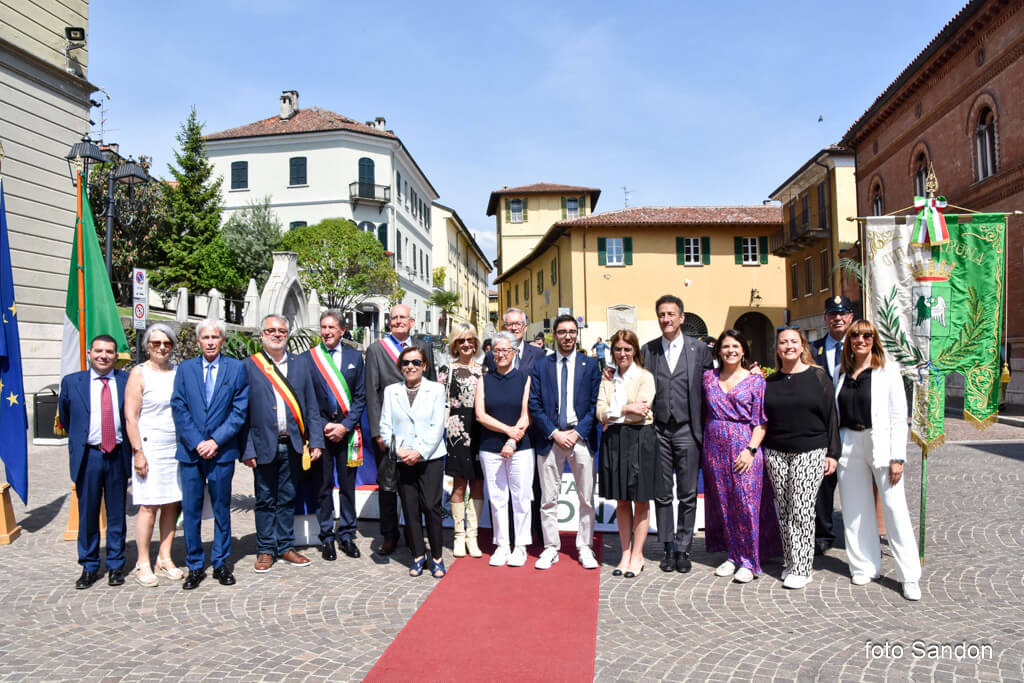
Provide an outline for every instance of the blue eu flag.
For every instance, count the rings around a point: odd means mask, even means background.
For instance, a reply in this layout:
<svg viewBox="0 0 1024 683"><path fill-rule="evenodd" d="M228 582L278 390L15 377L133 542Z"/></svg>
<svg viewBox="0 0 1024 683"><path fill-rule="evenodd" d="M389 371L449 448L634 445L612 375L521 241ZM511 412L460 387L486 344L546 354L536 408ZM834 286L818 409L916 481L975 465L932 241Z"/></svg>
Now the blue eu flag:
<svg viewBox="0 0 1024 683"><path fill-rule="evenodd" d="M27 502L27 415L23 381L20 346L11 262L2 179L0 179L0 440L3 444L0 453L5 466L7 480L23 502Z"/></svg>

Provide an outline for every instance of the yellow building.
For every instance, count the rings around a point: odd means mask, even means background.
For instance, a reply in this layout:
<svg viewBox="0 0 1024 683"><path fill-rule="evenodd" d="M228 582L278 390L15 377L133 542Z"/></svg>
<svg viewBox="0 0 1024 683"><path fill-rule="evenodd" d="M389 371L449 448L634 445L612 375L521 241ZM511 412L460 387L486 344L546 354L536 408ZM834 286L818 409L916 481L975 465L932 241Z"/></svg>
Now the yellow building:
<svg viewBox="0 0 1024 683"><path fill-rule="evenodd" d="M843 277L836 265L844 252L852 249L855 255L858 236L857 222L845 220L857 214L854 152L835 146L819 151L769 196L783 205L783 225L771 236L769 246L771 253L785 259L786 283L786 299L790 312L790 322L807 331L811 339L819 338L828 333L823 314L825 299L836 293L846 294L859 306L860 296L855 278Z"/></svg>
<svg viewBox="0 0 1024 683"><path fill-rule="evenodd" d="M454 323L465 322L474 325L481 334L487 323L489 306L487 281L492 268L490 262L455 210L434 201L432 207L432 262L435 268L442 267L446 270L442 290L459 293L459 302L448 321L442 320L442 313L438 311L437 334L447 335Z"/></svg>
<svg viewBox="0 0 1024 683"><path fill-rule="evenodd" d="M784 324L786 313L784 260L768 253L769 236L781 227L782 210L775 206L745 207L638 207L555 222L524 256L506 268L495 280L502 310L513 306L525 310L530 318L528 337L541 330L550 332L552 321L561 312L570 312L581 324L580 344L589 352L598 337L605 339L623 326L634 329L643 343L660 335L653 303L663 294L675 294L685 302L685 333L716 335L729 327L737 327L750 339L753 356L760 362L768 361L776 325Z"/></svg>
<svg viewBox="0 0 1024 683"><path fill-rule="evenodd" d="M497 257L495 264L499 275L508 267L526 256L545 235L553 224L558 221L586 216L592 213L601 193L600 189L547 183L539 183L515 188L506 187L491 193L486 215L496 217Z"/></svg>

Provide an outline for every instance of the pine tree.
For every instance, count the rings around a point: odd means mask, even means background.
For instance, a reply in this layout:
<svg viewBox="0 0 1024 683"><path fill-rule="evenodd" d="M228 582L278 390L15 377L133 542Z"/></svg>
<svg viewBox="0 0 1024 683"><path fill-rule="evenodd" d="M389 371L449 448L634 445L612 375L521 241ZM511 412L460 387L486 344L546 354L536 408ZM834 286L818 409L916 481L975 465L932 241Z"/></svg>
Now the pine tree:
<svg viewBox="0 0 1024 683"><path fill-rule="evenodd" d="M224 245L219 243L221 212L221 191L222 179L213 177L214 169L209 160L202 134L203 124L198 120L194 105L187 119L182 125L177 137L181 151L175 151L175 163L167 166L175 182L164 184L167 210L168 238L163 246L168 258L155 279L159 286L168 289L186 287L193 291L202 292L215 287L223 290L225 283L217 282L219 270L207 267L212 257L220 256Z"/></svg>

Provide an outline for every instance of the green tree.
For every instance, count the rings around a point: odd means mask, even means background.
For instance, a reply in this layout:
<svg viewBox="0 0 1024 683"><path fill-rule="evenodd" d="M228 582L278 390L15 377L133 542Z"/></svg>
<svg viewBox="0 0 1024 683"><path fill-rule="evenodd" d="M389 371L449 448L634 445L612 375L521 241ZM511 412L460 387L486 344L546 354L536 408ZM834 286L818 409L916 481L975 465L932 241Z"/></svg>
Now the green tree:
<svg viewBox="0 0 1024 683"><path fill-rule="evenodd" d="M132 268L159 269L166 261L166 255L162 247L167 229L165 196L160 182L147 182L131 186L115 183L116 210L112 243L112 280L115 284L115 295L121 304L130 300L131 292L129 283ZM101 245L105 244L106 226L106 217L105 213L109 171L117 168L120 159L90 167L88 191L98 238ZM148 171L151 163L150 157L141 156L138 163Z"/></svg>
<svg viewBox="0 0 1024 683"><path fill-rule="evenodd" d="M247 284L249 278L254 278L261 291L266 282L272 267L272 253L281 238L282 225L271 207L271 197L267 196L260 200L254 200L245 208L231 215L222 228L223 239L232 254Z"/></svg>
<svg viewBox="0 0 1024 683"><path fill-rule="evenodd" d="M297 253L300 280L305 289L316 289L322 302L329 308L345 311L353 310L369 297L378 296L390 299L399 288L397 274L379 241L370 233L360 231L352 221L331 217L316 224L297 228L286 233L281 239L280 248Z"/></svg>
<svg viewBox="0 0 1024 683"><path fill-rule="evenodd" d="M440 328L443 334L447 334L449 330L449 319L459 304L461 296L459 293L447 291L443 289L445 283L446 271L445 267L438 267L433 270L432 275L432 282L435 289L431 293L427 302L442 309L442 316L440 320Z"/></svg>
<svg viewBox="0 0 1024 683"><path fill-rule="evenodd" d="M227 291L226 283L210 278L221 272L220 268L204 267L204 260L213 256L220 258L223 267L221 247L212 245L220 236L222 179L213 177L213 167L209 160L202 134L203 125L198 119L196 110L193 106L177 137L181 149L175 151L175 164L167 165L174 181L163 185L167 208L167 231L162 246L168 258L154 278L156 285L169 289L183 286L201 292L215 287L222 291Z"/></svg>

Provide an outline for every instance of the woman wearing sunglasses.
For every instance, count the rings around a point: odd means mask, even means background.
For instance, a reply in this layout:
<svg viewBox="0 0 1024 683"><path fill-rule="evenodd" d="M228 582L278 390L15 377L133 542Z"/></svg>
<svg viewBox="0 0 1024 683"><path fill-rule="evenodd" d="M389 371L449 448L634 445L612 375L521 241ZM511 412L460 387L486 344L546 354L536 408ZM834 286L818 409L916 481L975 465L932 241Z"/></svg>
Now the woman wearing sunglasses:
<svg viewBox="0 0 1024 683"><path fill-rule="evenodd" d="M475 359L479 345L475 327L466 323L456 323L453 327L449 351L453 360L445 382L449 405L449 415L446 426L446 445L445 474L453 477L451 509L454 528L453 555L457 557L469 556L481 558L482 552L478 545L478 521L483 509L483 474L479 458L479 431L475 420L474 401L483 368ZM465 500L468 486L469 501Z"/></svg>
<svg viewBox="0 0 1024 683"><path fill-rule="evenodd" d="M842 447L838 467L838 479L843 511L846 547L853 585L864 585L881 575L881 549L871 483L877 486L891 549L896 563L904 597L909 600L921 600L919 582L921 573L916 542L904 491L903 474L908 432L906 399L901 375L897 364L888 364L875 327L869 321L859 320L852 324L846 336L841 365L842 373L836 386L836 399Z"/></svg>
<svg viewBox="0 0 1024 683"><path fill-rule="evenodd" d="M421 514L425 517L432 558L431 574L436 578L442 578L446 572L442 554L442 497L443 463L446 452L444 437L446 401L444 386L425 378L428 362L424 351L416 346L408 346L398 355L397 364L404 381L388 385L384 391L380 424L380 438L390 447L390 456L397 458L398 489L405 521L406 542L414 555L409 576L421 576L426 560Z"/></svg>
<svg viewBox="0 0 1024 683"><path fill-rule="evenodd" d="M152 587L159 585L158 573L174 581L181 580L185 574L174 563L170 556L176 522L182 494L176 457L177 439L170 404L176 371L172 356L177 341L174 331L164 323L154 323L144 333L143 346L148 352L148 359L133 368L126 387L124 400L126 433L133 450L133 475L132 482L133 502L140 507L136 519L136 540L138 552L135 579L141 586ZM160 540L155 573L150 562L150 542L158 512L160 516Z"/></svg>

